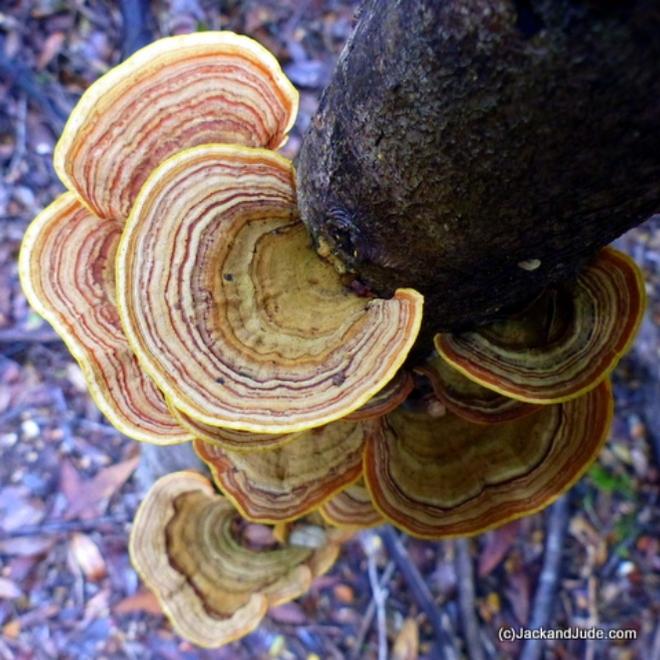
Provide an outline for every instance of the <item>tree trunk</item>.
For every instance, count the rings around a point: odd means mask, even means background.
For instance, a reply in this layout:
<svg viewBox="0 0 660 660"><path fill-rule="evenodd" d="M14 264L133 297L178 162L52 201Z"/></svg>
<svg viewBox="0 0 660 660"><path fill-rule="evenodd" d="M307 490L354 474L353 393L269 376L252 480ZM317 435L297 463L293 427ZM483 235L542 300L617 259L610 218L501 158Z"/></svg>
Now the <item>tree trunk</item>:
<svg viewBox="0 0 660 660"><path fill-rule="evenodd" d="M523 302L548 283L572 276L595 251L660 208L660 0L586 2L578 0L366 0L356 29L345 49L304 140L298 164L300 210L318 248L380 295L389 295L395 287L412 286L425 294L426 335L437 330L456 330L491 320L506 308Z"/></svg>

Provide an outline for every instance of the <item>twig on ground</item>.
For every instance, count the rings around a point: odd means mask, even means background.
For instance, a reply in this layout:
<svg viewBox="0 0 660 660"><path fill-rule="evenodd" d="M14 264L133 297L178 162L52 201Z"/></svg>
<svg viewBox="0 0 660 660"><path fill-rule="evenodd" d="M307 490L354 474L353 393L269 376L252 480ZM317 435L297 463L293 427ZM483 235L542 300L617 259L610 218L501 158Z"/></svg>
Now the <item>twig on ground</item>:
<svg viewBox="0 0 660 660"><path fill-rule="evenodd" d="M356 638L354 647L351 656L352 660L357 660L361 657L361 653L363 645L376 613L376 604L373 596L366 610ZM396 567L393 561L389 561L380 577L379 585L380 589L386 588L393 574Z"/></svg>
<svg viewBox="0 0 660 660"><path fill-rule="evenodd" d="M456 553L455 558L455 565L460 613L464 637L468 655L471 660L484 660L485 656L481 641L480 627L476 616L475 605L475 591L472 559L470 555L469 541L465 539L460 539L455 542Z"/></svg>
<svg viewBox="0 0 660 660"><path fill-rule="evenodd" d="M375 550L370 542L374 537L371 539L367 538L363 544L367 556L368 566L368 575L371 587L373 600L375 604L377 622L378 640L378 660L387 660L388 654L388 645L386 623L386 616L385 605L388 591L380 586L375 556Z"/></svg>
<svg viewBox="0 0 660 660"><path fill-rule="evenodd" d="M123 60L139 49L148 44L153 40L153 34L150 26L151 20L150 6L148 0L121 0L119 4L122 20L122 41L121 56Z"/></svg>
<svg viewBox="0 0 660 660"><path fill-rule="evenodd" d="M89 532L97 530L100 527L109 525L118 526L122 526L129 522L131 519L106 516L88 520L55 520L47 521L34 525L25 526L11 530L5 531L0 531L0 541L22 537L50 535L72 532Z"/></svg>
<svg viewBox="0 0 660 660"><path fill-rule="evenodd" d="M20 176L20 167L25 155L26 149L27 100L27 97L25 93L21 93L18 99L15 134L15 143L14 152L10 161L5 177L6 182L12 184L16 182Z"/></svg>
<svg viewBox="0 0 660 660"><path fill-rule="evenodd" d="M433 629L437 641L433 656L439 660L456 656L453 650L446 630L443 624L443 618L427 586L415 565L411 561L405 548L394 530L391 526L387 525L382 528L382 537L388 553L402 574L412 596L426 616Z"/></svg>
<svg viewBox="0 0 660 660"><path fill-rule="evenodd" d="M660 622L656 627L654 637L652 643L651 650L650 648L651 653L648 657L652 660L660 660Z"/></svg>
<svg viewBox="0 0 660 660"><path fill-rule="evenodd" d="M24 64L8 58L0 54L0 79L3 78L16 88L23 91L29 99L40 107L54 134L59 136L65 123L67 113L57 106L43 89L43 85L37 81L35 73Z"/></svg>
<svg viewBox="0 0 660 660"><path fill-rule="evenodd" d="M545 543L543 565L535 595L531 614L528 624L528 628L537 629L548 626L553 612L558 581L561 568L564 539L567 531L569 519L569 495L564 495L555 502L550 509L547 518L547 527ZM542 640L536 639L527 639L523 646L519 660L538 660L542 654Z"/></svg>

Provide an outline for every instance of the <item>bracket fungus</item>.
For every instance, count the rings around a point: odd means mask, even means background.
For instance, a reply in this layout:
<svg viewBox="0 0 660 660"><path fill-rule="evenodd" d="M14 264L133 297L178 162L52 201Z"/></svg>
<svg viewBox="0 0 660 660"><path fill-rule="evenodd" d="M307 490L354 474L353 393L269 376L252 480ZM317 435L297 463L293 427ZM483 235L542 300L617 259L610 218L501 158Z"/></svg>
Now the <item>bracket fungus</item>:
<svg viewBox="0 0 660 660"><path fill-rule="evenodd" d="M347 287L334 265L317 255L298 213L292 164L274 151L284 142L297 112L298 96L272 55L252 40L226 32L175 36L147 46L91 86L74 109L55 151L55 169L68 190L34 219L25 236L18 263L22 286L32 306L54 326L78 361L97 405L116 427L133 438L163 445L191 440L225 496L216 495L210 481L188 472L170 474L153 485L137 514L129 542L133 562L181 635L200 646L216 647L254 630L270 606L299 596L334 560L349 531L389 521L416 536L438 538L474 534L542 509L572 485L592 462L606 437L613 409L607 375L630 344L643 314L644 292L640 273L626 256L607 248L572 282L551 287L519 314L469 333L435 336L436 355L418 365L408 356L420 329L424 299L415 289L397 289L391 299L364 297ZM254 521L276 523L273 544L257 549L241 540L239 514ZM426 375L440 403L431 415L428 389L410 370Z"/></svg>
<svg viewBox="0 0 660 660"><path fill-rule="evenodd" d="M201 32L162 39L143 48L88 87L70 116L54 153L54 166L59 177L68 189L77 191L80 197L98 216L122 220L127 217L134 198L151 171L168 157L184 148L207 143L228 143L277 149L284 141L297 113L298 93L286 77L272 54L252 39L229 32Z"/></svg>
<svg viewBox="0 0 660 660"><path fill-rule="evenodd" d="M216 647L239 638L256 628L270 607L289 601L306 592L314 579L328 570L337 558L339 547L329 534L320 548L293 546L254 549L242 541L235 529L237 513L228 500L216 494L209 481L194 472L177 472L162 477L151 488L138 510L131 532L129 548L133 564L145 582L156 595L177 632L190 641L204 647Z"/></svg>
<svg viewBox="0 0 660 660"><path fill-rule="evenodd" d="M486 388L471 380L450 365L435 353L423 364L415 368L416 372L428 378L434 393L437 398L448 410L462 418L475 423L489 424L513 420L531 413L538 409L538 405L522 402L502 395Z"/></svg>
<svg viewBox="0 0 660 660"><path fill-rule="evenodd" d="M383 419L380 429L369 438L365 448L364 473L375 507L385 518L414 536L434 539L476 534L537 511L551 503L577 481L598 454L608 434L612 415L612 398L609 382L605 381L585 395L564 403L539 407L537 412L515 420L492 425L474 424L450 413L434 418L424 410L398 409Z"/></svg>
<svg viewBox="0 0 660 660"><path fill-rule="evenodd" d="M293 170L289 161L270 151L232 145L204 145L184 150L166 161L150 175L134 202L117 254L117 299L123 328L142 365L176 408L205 424L258 433L282 433L298 431L335 421L363 405L395 375L412 347L420 327L423 298L413 289L399 289L391 300L361 298L343 286L340 276L314 252L304 226L297 217Z"/></svg>
<svg viewBox="0 0 660 660"><path fill-rule="evenodd" d="M414 388L414 381L410 372L405 369L401 369L385 386L384 388L372 396L366 403L356 410L345 417L348 420L364 420L377 418L395 409L406 400Z"/></svg>
<svg viewBox="0 0 660 660"><path fill-rule="evenodd" d="M260 451L275 449L282 446L297 437L299 433L278 434L260 433L252 433L248 431L241 431L213 426L202 423L177 409L172 403L168 401L168 406L173 416L183 428L187 429L195 438L205 443L216 445L227 450L243 452Z"/></svg>
<svg viewBox="0 0 660 660"><path fill-rule="evenodd" d="M124 219L140 185L159 161L185 147L205 142L228 140L252 145L276 147L282 143L296 116L298 95L272 55L253 40L227 32L175 36L149 45L91 85L74 109L55 149L54 166L61 180L69 190L34 219L23 240L19 262L21 285L31 305L54 326L78 361L98 407L117 428L132 438L165 445L189 440L194 436L171 417L157 388L144 373L128 344L116 310L114 259Z"/></svg>
<svg viewBox="0 0 660 660"><path fill-rule="evenodd" d="M319 508L319 512L327 523L337 527L353 529L362 529L384 524L384 519L374 507L369 492L361 479L327 500Z"/></svg>
<svg viewBox="0 0 660 660"><path fill-rule="evenodd" d="M114 298L114 258L122 226L112 220L101 220L88 211L71 192L62 195L37 216L25 234L19 260L19 271L23 291L34 309L46 319L62 337L81 367L91 394L99 408L114 426L135 439L161 444L178 443L191 440L192 436L172 419L161 394L142 370L130 349L120 325Z"/></svg>
<svg viewBox="0 0 660 660"><path fill-rule="evenodd" d="M198 440L194 441L195 451L208 466L218 486L246 518L259 522L280 522L296 519L316 509L322 502L358 479L362 472L362 450L370 427L360 422L338 421L325 426L301 432L291 441L279 448L258 452L240 452L222 449L216 445Z"/></svg>
<svg viewBox="0 0 660 660"><path fill-rule="evenodd" d="M446 361L473 381L506 396L528 402L546 404L565 401L586 393L607 377L630 346L640 325L645 306L645 292L643 278L636 264L624 254L612 248L604 248L573 282L551 288L525 310L511 318L460 335L440 334L435 337L436 349Z"/></svg>

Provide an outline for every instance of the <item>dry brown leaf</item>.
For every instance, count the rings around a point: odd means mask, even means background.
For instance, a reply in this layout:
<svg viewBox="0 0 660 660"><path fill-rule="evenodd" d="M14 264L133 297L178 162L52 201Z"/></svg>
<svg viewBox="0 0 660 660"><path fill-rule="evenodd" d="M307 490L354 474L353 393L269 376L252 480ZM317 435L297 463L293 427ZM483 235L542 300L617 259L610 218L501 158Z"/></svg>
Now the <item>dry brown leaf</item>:
<svg viewBox="0 0 660 660"><path fill-rule="evenodd" d="M290 602L272 608L269 610L268 615L272 620L282 624L297 625L303 625L309 622L302 607L298 604L294 602Z"/></svg>
<svg viewBox="0 0 660 660"><path fill-rule="evenodd" d="M6 578L0 577L0 599L13 599L21 597L23 593L16 583L11 580Z"/></svg>
<svg viewBox="0 0 660 660"><path fill-rule="evenodd" d="M64 495L70 504L77 502L81 498L83 486L83 480L82 478L70 460L63 458L60 462L59 485L59 489Z"/></svg>
<svg viewBox="0 0 660 660"><path fill-rule="evenodd" d="M38 524L43 518L45 514L45 507L43 502L35 498L29 498L29 495L25 489L15 486L7 486L0 491L0 527L5 531L14 531L22 527L34 525Z"/></svg>
<svg viewBox="0 0 660 660"><path fill-rule="evenodd" d="M81 533L74 533L71 538L69 545L69 550L71 559L89 581L97 581L106 576L107 571L104 559L98 547L88 535Z"/></svg>
<svg viewBox="0 0 660 660"><path fill-rule="evenodd" d="M478 563L478 573L479 577L484 577L490 574L501 562L508 552L517 537L520 525L518 521L514 521L485 534L485 542L481 550Z"/></svg>
<svg viewBox="0 0 660 660"><path fill-rule="evenodd" d="M79 628L84 629L92 621L107 615L109 610L108 606L110 594L110 589L107 588L100 591L89 600L86 605L83 619L80 623Z"/></svg>
<svg viewBox="0 0 660 660"><path fill-rule="evenodd" d="M585 547L592 559L593 563L597 566L603 565L607 559L607 545L606 541L594 527L581 515L576 515L571 520L569 526L569 532Z"/></svg>
<svg viewBox="0 0 660 660"><path fill-rule="evenodd" d="M45 39L37 60L37 70L41 71L48 66L48 65L60 52L65 39L64 33L60 32L54 32Z"/></svg>
<svg viewBox="0 0 660 660"><path fill-rule="evenodd" d="M419 635L418 624L414 618L407 618L398 633L393 646L391 656L391 660L417 660L419 652Z"/></svg>
<svg viewBox="0 0 660 660"><path fill-rule="evenodd" d="M145 612L156 615L162 614L162 610L158 601L154 594L146 589L142 589L135 594L120 601L113 609L115 614L124 614L138 612Z"/></svg>
<svg viewBox="0 0 660 660"><path fill-rule="evenodd" d="M49 551L56 541L52 538L37 536L27 536L12 538L0 541L0 553L15 556L29 557L43 554Z"/></svg>
<svg viewBox="0 0 660 660"><path fill-rule="evenodd" d="M102 514L109 500L124 484L136 469L139 461L139 454L131 458L102 470L92 479L82 485L81 492L74 501L69 500L71 505L65 514L66 519L80 518L84 520L93 518Z"/></svg>
<svg viewBox="0 0 660 660"><path fill-rule="evenodd" d="M519 570L512 573L508 574L507 579L508 585L505 590L505 593L518 622L523 625L528 621L530 607L531 589L529 578L523 570Z"/></svg>
<svg viewBox="0 0 660 660"><path fill-rule="evenodd" d="M19 619L14 619L9 622L3 626L2 630L3 636L9 639L16 639L19 635L21 631L21 623Z"/></svg>

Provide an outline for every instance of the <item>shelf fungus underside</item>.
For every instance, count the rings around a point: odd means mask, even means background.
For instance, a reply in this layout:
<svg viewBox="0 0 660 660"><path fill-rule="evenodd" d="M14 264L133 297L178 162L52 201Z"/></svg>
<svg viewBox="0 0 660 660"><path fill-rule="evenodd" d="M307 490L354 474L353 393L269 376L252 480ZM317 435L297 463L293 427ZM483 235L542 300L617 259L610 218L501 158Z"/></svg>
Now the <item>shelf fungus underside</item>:
<svg viewBox="0 0 660 660"><path fill-rule="evenodd" d="M362 451L368 428L364 423L340 421L299 433L297 437L280 448L259 452L240 452L221 449L215 445L195 439L194 448L202 460L206 462L223 493L228 496L246 518L261 522L276 522L296 519L317 508L322 502L359 478L362 472Z"/></svg>
<svg viewBox="0 0 660 660"><path fill-rule="evenodd" d="M522 401L545 404L564 401L581 395L593 388L609 374L633 341L642 318L645 306L644 278L631 258L612 248L604 248L578 276L576 281L548 289L528 309L509 319L491 324L474 331L456 335L440 334L435 337L436 348L443 358L463 374L487 388Z"/></svg>
<svg viewBox="0 0 660 660"><path fill-rule="evenodd" d="M460 417L472 422L488 424L507 421L519 418L531 413L538 409L538 405L528 403L510 398L488 389L471 380L450 365L435 353L423 365L414 369L419 373L427 377L430 382L436 398L449 410Z"/></svg>
<svg viewBox="0 0 660 660"><path fill-rule="evenodd" d="M325 521L333 526L357 529L362 529L383 524L384 520L374 507L369 493L362 480L360 480L329 499L319 508L319 512Z"/></svg>
<svg viewBox="0 0 660 660"><path fill-rule="evenodd" d="M440 417L432 417L425 411L415 411L402 408L385 417L379 433L372 435L366 445L364 465L365 478L376 508L390 521L415 536L437 538L476 534L544 508L577 481L598 454L608 434L612 413L612 398L609 383L604 382L588 394L565 403L543 406L536 412L516 420L492 425L474 424L449 413Z"/></svg>

